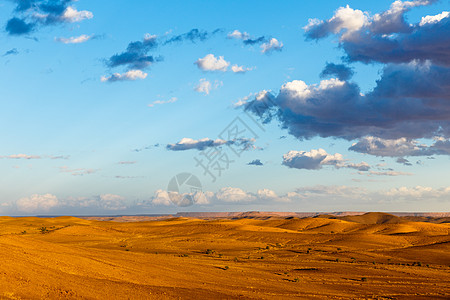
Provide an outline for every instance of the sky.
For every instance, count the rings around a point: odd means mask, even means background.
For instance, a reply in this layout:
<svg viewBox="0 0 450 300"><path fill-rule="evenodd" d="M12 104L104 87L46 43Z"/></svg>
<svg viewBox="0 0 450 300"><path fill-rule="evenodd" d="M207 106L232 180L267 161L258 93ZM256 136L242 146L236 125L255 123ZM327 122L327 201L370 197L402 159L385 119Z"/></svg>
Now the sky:
<svg viewBox="0 0 450 300"><path fill-rule="evenodd" d="M419 0L401 1L168 1L0 0L0 215L101 215L174 213L185 211L267 211L330 212L335 211L448 212L450 207L450 1Z"/></svg>

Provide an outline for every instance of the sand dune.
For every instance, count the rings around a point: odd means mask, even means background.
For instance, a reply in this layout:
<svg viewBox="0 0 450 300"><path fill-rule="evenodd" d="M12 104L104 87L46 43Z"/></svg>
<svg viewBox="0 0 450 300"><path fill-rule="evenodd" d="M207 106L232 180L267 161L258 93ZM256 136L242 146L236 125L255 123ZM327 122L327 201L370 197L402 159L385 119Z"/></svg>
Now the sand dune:
<svg viewBox="0 0 450 300"><path fill-rule="evenodd" d="M320 216L300 219L293 217L243 215L241 219L225 219L205 220L190 218L173 218L148 222L117 222L90 220L71 217L45 218L0 218L0 281L0 299L78 298L97 299L170 299L174 298L193 299L225 299L234 298L251 299L310 298L359 299L372 298L409 299L413 298L448 299L450 295L450 223L423 222L412 222L408 218L379 213L371 213L359 216Z"/></svg>

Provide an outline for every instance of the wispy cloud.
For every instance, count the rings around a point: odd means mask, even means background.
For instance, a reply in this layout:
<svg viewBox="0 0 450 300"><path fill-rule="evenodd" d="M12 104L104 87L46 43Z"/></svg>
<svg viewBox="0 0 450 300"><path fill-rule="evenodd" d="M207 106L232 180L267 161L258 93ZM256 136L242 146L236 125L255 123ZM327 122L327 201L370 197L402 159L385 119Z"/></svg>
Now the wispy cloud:
<svg viewBox="0 0 450 300"><path fill-rule="evenodd" d="M74 176L78 176L89 175L97 172L99 170L97 169L92 169L80 168L72 169L67 166L61 166L63 167L59 167L60 172L65 173L69 173Z"/></svg>
<svg viewBox="0 0 450 300"><path fill-rule="evenodd" d="M178 99L177 97L173 97L168 100L156 100L154 101L150 104L147 105L150 107L154 107L155 105L159 105L163 104L172 103L176 102Z"/></svg>
<svg viewBox="0 0 450 300"><path fill-rule="evenodd" d="M174 151L197 150L203 150L207 148L223 146L224 145L236 145L244 148L245 150L254 148L254 144L255 140L251 139L243 138L230 140L228 141L220 139L216 139L214 140L209 138L205 138L196 140L189 138L183 138L178 142L174 144L167 144L166 149Z"/></svg>
<svg viewBox="0 0 450 300"><path fill-rule="evenodd" d="M96 36L92 35L86 35L84 34L77 37L63 38L64 37L55 38L56 41L59 42L66 44L77 44L86 42L94 38Z"/></svg>

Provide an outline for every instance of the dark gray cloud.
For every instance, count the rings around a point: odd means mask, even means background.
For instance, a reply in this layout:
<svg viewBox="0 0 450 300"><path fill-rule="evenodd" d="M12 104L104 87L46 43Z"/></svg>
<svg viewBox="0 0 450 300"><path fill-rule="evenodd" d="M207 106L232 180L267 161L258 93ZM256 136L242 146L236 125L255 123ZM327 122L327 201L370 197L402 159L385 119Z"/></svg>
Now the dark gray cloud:
<svg viewBox="0 0 450 300"><path fill-rule="evenodd" d="M246 164L248 165L263 166L264 164L259 160L261 159L256 159Z"/></svg>
<svg viewBox="0 0 450 300"><path fill-rule="evenodd" d="M349 67L347 65L341 64L327 63L323 71L321 72L320 77L323 78L331 77L335 77L341 80L348 80L354 75L354 71Z"/></svg>
<svg viewBox="0 0 450 300"><path fill-rule="evenodd" d="M430 145L422 144L415 140L406 138L392 139L383 139L370 136L362 138L351 146L349 150L370 155L388 157L399 157L401 161L404 157L415 156L447 155L450 155L450 140L440 137L436 137L434 142Z"/></svg>
<svg viewBox="0 0 450 300"><path fill-rule="evenodd" d="M400 158L397 158L396 162L400 164L402 164L406 166L412 166L412 165L409 160L402 157L398 157Z"/></svg>
<svg viewBox="0 0 450 300"><path fill-rule="evenodd" d="M91 19L94 15L88 11L79 11L71 5L77 0L12 0L16 5L13 17L7 21L5 29L9 35L26 35L30 33L40 26L46 26L67 23L79 22L85 19Z"/></svg>
<svg viewBox="0 0 450 300"><path fill-rule="evenodd" d="M20 53L19 52L16 48L12 48L14 49L11 49L5 52L2 56L16 55Z"/></svg>
<svg viewBox="0 0 450 300"><path fill-rule="evenodd" d="M220 29L217 29L211 32L194 28L188 32L178 35L175 36L170 38L164 42L164 45L178 42L189 41L194 43L200 41L204 41L210 38L216 34L221 32L224 30Z"/></svg>
<svg viewBox="0 0 450 300"><path fill-rule="evenodd" d="M450 66L450 17L449 13L423 17L421 22L414 24L409 24L405 19L405 13L414 7L432 4L437 1L418 0L405 2L395 1L388 10L380 14L369 17L361 11L352 9L348 7L338 9L333 17L327 21L313 20L304 28L307 39L317 40L332 34L339 36L340 46L345 52L347 61L352 62L358 61L365 63L379 62L384 63L405 63L413 60L430 61L435 64Z"/></svg>
<svg viewBox="0 0 450 300"><path fill-rule="evenodd" d="M174 144L167 144L166 149L173 151L179 151L192 150L192 149L201 151L207 148L215 147L219 147L225 145L229 146L233 145L245 150L255 149L254 143L254 139L241 138L226 141L228 140L217 139L215 140L207 138L196 140L189 138L183 138L182 140Z"/></svg>
<svg viewBox="0 0 450 300"><path fill-rule="evenodd" d="M160 58L156 58L152 55L147 54L158 46L157 37L152 35L146 35L142 41L130 42L127 47L126 51L112 56L106 62L107 66L112 68L120 66L126 66L130 69L137 69L141 70L147 67L156 61L161 60Z"/></svg>
<svg viewBox="0 0 450 300"><path fill-rule="evenodd" d="M290 151L283 155L283 160L282 164L290 168L313 170L318 170L327 165L332 166L337 169L344 168L348 168L357 170L363 172L367 171L371 168L366 162L362 162L357 164L353 163L349 163L342 155L338 153L333 154L328 154L325 150L321 149L313 149L310 151Z"/></svg>
<svg viewBox="0 0 450 300"><path fill-rule="evenodd" d="M6 31L11 35L20 35L27 34L31 32L32 32L36 25L35 23L28 23L24 20L19 18L14 17L9 20L6 25Z"/></svg>
<svg viewBox="0 0 450 300"><path fill-rule="evenodd" d="M244 45L250 45L261 44L268 41L268 39L264 36L262 36L257 38L251 39L252 38L244 39L243 41Z"/></svg>
<svg viewBox="0 0 450 300"><path fill-rule="evenodd" d="M450 138L450 69L445 67L413 62L408 64L388 65L384 68L375 88L369 93L365 95L361 94L359 86L354 83L337 79L323 80L319 85L308 85L302 81L296 80L284 84L277 95L265 91L257 95L254 99L242 105L246 111L254 113L265 123L275 119L279 120L284 128L291 134L300 139L309 139L317 136L324 137L335 137L350 140L367 136L372 136L388 139L397 139L403 137L411 139L418 138L431 138L437 135Z"/></svg>

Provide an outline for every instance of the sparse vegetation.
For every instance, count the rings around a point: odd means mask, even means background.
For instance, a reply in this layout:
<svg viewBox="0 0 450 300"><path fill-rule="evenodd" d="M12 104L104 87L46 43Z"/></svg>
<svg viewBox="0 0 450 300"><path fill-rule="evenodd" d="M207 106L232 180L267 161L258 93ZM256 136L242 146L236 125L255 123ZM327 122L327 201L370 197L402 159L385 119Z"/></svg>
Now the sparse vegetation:
<svg viewBox="0 0 450 300"><path fill-rule="evenodd" d="M45 234L49 232L49 230L45 227L40 227L39 230L41 234Z"/></svg>

